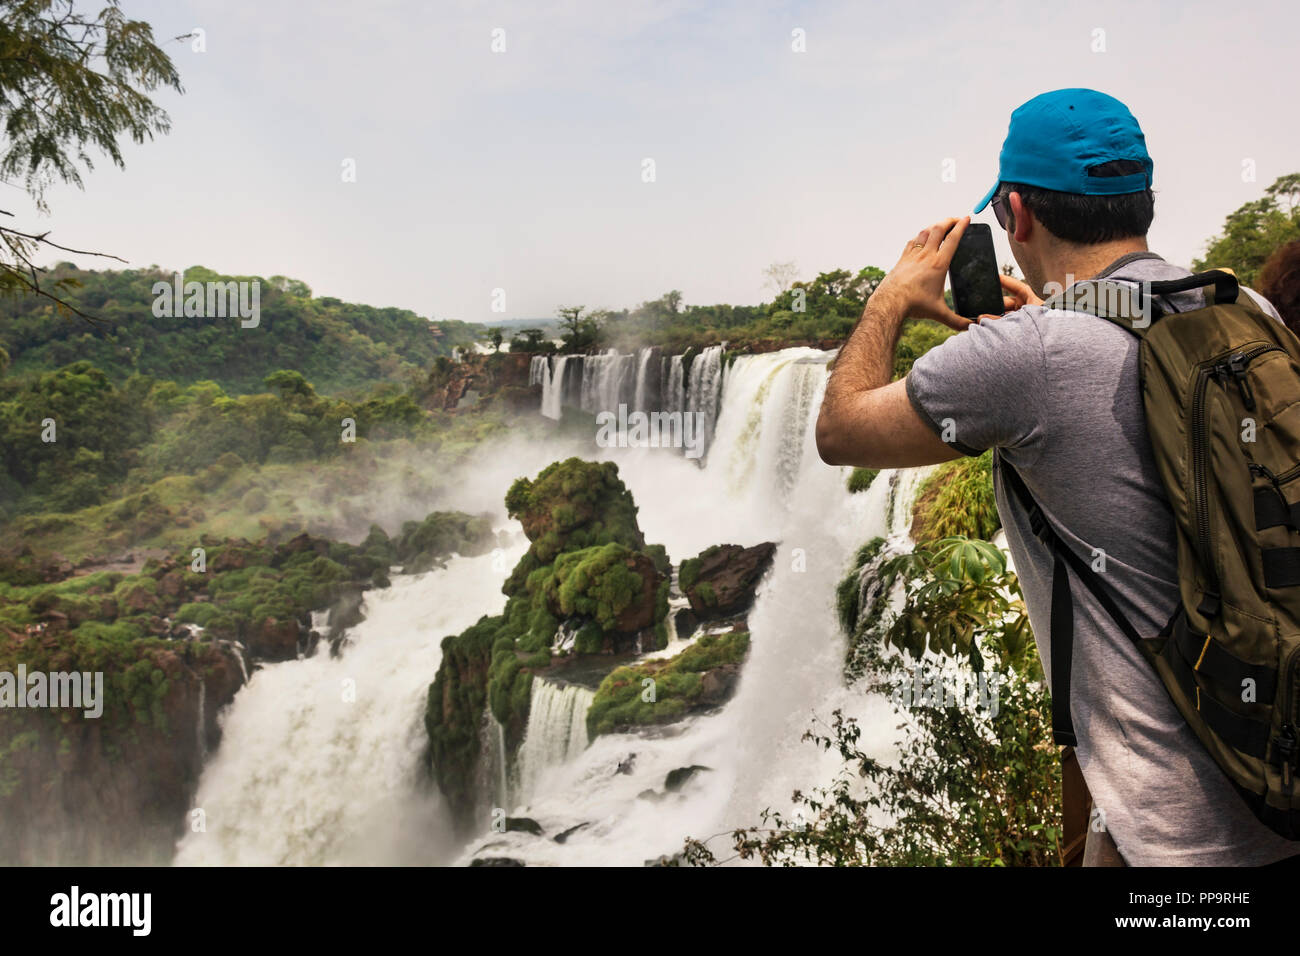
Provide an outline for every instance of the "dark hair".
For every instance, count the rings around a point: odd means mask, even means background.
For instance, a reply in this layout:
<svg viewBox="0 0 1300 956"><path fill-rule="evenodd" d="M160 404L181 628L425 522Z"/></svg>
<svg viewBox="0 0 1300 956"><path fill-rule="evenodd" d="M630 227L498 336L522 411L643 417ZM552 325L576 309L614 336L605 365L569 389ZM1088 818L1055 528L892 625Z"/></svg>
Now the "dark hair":
<svg viewBox="0 0 1300 956"><path fill-rule="evenodd" d="M1154 196L1151 189L1133 193L1106 196L1066 193L1018 183L1001 182L996 196L1003 201L1012 192L1019 193L1024 204L1051 234L1065 241L1078 244L1095 244L1124 238L1143 237L1147 234L1154 216ZM1089 176L1118 176L1134 174L1144 169L1143 162L1135 160L1115 160L1088 168ZM1014 231L1014 218L1007 207L1008 229Z"/></svg>
<svg viewBox="0 0 1300 956"><path fill-rule="evenodd" d="M1259 275L1258 291L1273 304L1287 326L1294 332L1300 335L1300 238L1289 242L1278 248L1263 265Z"/></svg>

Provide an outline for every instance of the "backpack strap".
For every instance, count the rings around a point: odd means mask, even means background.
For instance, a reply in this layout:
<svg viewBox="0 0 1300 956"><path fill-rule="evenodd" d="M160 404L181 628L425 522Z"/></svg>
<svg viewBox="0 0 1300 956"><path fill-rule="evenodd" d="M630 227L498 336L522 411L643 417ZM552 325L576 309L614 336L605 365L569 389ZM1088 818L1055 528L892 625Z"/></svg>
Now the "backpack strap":
<svg viewBox="0 0 1300 956"><path fill-rule="evenodd" d="M1050 632L1053 739L1057 745L1076 746L1077 742L1070 712L1070 690L1074 628L1074 613L1069 576L1071 569L1130 641L1140 648L1142 638L1105 588L1099 575L1065 543L1053 528L1021 477L1011 465L1000 455L1001 472L1007 487L1028 514L1031 532L1054 554Z"/></svg>
<svg viewBox="0 0 1300 956"><path fill-rule="evenodd" d="M1153 281L1133 285L1107 280L1082 280L1043 302L1044 308L1085 312L1107 319L1141 337L1152 322L1175 310L1165 308L1156 299L1200 288L1205 288L1206 305L1235 303L1238 299L1239 283L1233 274L1223 270L1212 270L1176 279ZM1143 300L1144 292L1149 293L1150 299L1144 307Z"/></svg>

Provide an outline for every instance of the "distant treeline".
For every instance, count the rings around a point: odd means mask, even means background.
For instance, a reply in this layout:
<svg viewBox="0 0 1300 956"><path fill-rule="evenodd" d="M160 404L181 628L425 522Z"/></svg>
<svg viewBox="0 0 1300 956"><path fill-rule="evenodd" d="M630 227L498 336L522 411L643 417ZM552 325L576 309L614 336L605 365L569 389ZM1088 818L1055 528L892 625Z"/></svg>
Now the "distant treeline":
<svg viewBox="0 0 1300 956"><path fill-rule="evenodd" d="M379 381L408 381L412 373L481 337L482 327L458 321L430 321L408 310L346 303L331 297L313 297L305 283L284 277L224 276L202 267L191 267L182 274L185 283L258 283L259 316L255 327L244 327L230 302L226 316L155 315L155 283L174 283L174 274L157 269L86 271L63 262L42 276L42 283L94 321L60 310L50 299L30 294L0 298L0 348L9 356L10 376L50 370L85 359L118 383L137 373L184 384L208 380L235 394L260 391L267 374L286 368L298 371L326 394L367 387Z"/></svg>

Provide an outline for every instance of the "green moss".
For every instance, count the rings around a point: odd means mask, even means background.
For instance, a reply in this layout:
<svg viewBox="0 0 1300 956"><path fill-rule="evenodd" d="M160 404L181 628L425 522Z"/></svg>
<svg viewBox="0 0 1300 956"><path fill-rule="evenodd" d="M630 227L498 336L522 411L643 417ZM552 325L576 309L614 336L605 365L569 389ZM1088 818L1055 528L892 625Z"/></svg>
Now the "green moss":
<svg viewBox="0 0 1300 956"><path fill-rule="evenodd" d="M671 562L663 545L659 544L649 544L644 548L645 553L649 555L656 569L660 574L667 575L671 573Z"/></svg>
<svg viewBox="0 0 1300 956"><path fill-rule="evenodd" d="M367 540L376 556L383 559L385 564L401 562L408 573L417 573L429 570L449 554L476 555L489 551L495 543L491 517L487 515L472 516L460 513L437 512L429 514L422 522L409 521L405 523L396 539L390 543L374 540L374 532Z"/></svg>
<svg viewBox="0 0 1300 956"><path fill-rule="evenodd" d="M680 564L678 579L678 587L684 594L693 587L698 579L701 563L700 557L685 560Z"/></svg>
<svg viewBox="0 0 1300 956"><path fill-rule="evenodd" d="M550 564L560 552L617 542L633 550L643 550L645 543L636 521L636 508L631 495L619 477L617 466L612 462L597 463L571 458L546 466L535 479L519 478L509 489L505 502L509 515L520 520L531 542L530 549L538 564Z"/></svg>
<svg viewBox="0 0 1300 956"><path fill-rule="evenodd" d="M192 623L206 628L211 623L213 619L221 615L221 609L209 602L198 603L192 602L183 605L178 609L174 617L176 621L183 623Z"/></svg>
<svg viewBox="0 0 1300 956"><path fill-rule="evenodd" d="M633 553L617 542L563 554L557 557L549 586L554 589L551 604L559 610L561 617L580 615L594 620L604 629L613 629L618 617L644 589L644 582L638 573L627 566Z"/></svg>
<svg viewBox="0 0 1300 956"><path fill-rule="evenodd" d="M879 469L863 468L854 468L851 473L847 482L847 490L851 493L858 493L865 492L871 485L879 474Z"/></svg>
<svg viewBox="0 0 1300 956"><path fill-rule="evenodd" d="M702 673L719 666L742 661L749 647L749 633L735 632L722 635L704 635L679 654L666 662L654 661L639 665L620 667L606 677L597 690L587 716L589 736L612 732L624 727L672 722L687 713L698 700L702 689ZM649 687L653 688L654 700L646 700Z"/></svg>
<svg viewBox="0 0 1300 956"><path fill-rule="evenodd" d="M581 654L596 654L602 652L604 641L604 633L600 626L593 621L589 621L579 629L575 637L574 648L575 652Z"/></svg>

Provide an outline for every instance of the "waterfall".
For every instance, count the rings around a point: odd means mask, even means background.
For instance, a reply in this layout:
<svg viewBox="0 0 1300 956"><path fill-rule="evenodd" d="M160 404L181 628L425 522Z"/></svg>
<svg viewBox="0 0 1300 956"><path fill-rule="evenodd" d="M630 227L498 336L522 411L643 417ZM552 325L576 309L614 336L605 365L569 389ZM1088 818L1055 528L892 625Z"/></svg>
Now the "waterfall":
<svg viewBox="0 0 1300 956"><path fill-rule="evenodd" d="M586 381L593 395L627 395L663 410L706 410L710 388L718 397L712 440L705 465L651 448L602 448L587 454L618 463L647 541L664 544L675 564L714 544L778 542L774 563L749 614L750 650L734 697L721 709L641 733L605 734L587 741L585 717L593 695L580 686L534 677L528 725L515 761L516 793L510 793L504 731L490 716L480 729L488 800L536 819L548 838L517 832L486 834L464 847L453 847L439 798L420 786L425 696L441 659L441 639L502 608L501 583L527 545L519 539L504 557L452 558L446 568L415 576L394 575L392 587L367 591L364 619L338 659L326 653L260 667L221 716L222 744L204 769L194 804L206 811L207 833L186 833L176 852L178 864L371 863L467 862L478 852L546 865L632 865L681 850L682 842L759 823L764 808L789 812L791 791L827 785L842 768L839 757L802 741L806 729L838 708L861 723L863 750L882 760L892 756L895 719L888 701L844 684L845 643L835 613L835 589L859 546L873 537L905 533L921 471L884 472L866 493L847 493L848 469L824 466L816 453L814 427L831 353L801 348L736 358L724 369L722 348L693 355L554 356L542 370L543 413L553 418L580 403ZM535 460L549 461L555 449L509 446L478 472L504 493L513 477L536 473ZM666 793L666 774L691 765L707 767L678 792ZM573 830L563 844L548 837Z"/></svg>
<svg viewBox="0 0 1300 956"><path fill-rule="evenodd" d="M663 412L695 415L694 433L701 436L701 453L706 455L712 439L722 394L724 345L715 345L704 349L687 361L687 355L660 356L657 347L641 348L636 354L619 354L613 349L597 355L558 356L551 367L542 356L534 357L530 366L530 384L542 384L541 415L559 421L564 407L574 407L593 415L605 412L617 414L620 404L632 412Z"/></svg>
<svg viewBox="0 0 1300 956"><path fill-rule="evenodd" d="M705 348L691 365L688 389L688 411L699 416L699 430L705 436L704 447L706 452L713 435L722 388L722 367L723 345Z"/></svg>
<svg viewBox="0 0 1300 956"><path fill-rule="evenodd" d="M646 347L639 351L637 359L637 370L632 409L640 411L652 411L652 403L657 402L659 389L655 387L653 396L650 390L650 378L652 361L658 357L659 351L656 347ZM655 383L658 386L658 372L656 368Z"/></svg>
<svg viewBox="0 0 1300 956"><path fill-rule="evenodd" d="M205 708L206 696L206 684L201 678L199 683L197 707L196 742L200 767L206 761L207 755Z"/></svg>
<svg viewBox="0 0 1300 956"><path fill-rule="evenodd" d="M543 355L533 355L530 362L529 377L529 386L544 385L549 377L549 360L547 356Z"/></svg>
<svg viewBox="0 0 1300 956"><path fill-rule="evenodd" d="M482 614L497 612L505 601L500 589L505 575L492 555L450 558L445 568L418 575L394 575L391 587L365 592L364 621L351 630L341 656L331 657L327 642L319 642L313 655L260 667L221 716L222 744L202 773L193 806L204 810L206 832L187 832L178 845L175 863L183 865L227 865L433 863L445 852L448 829L439 797L422 787L421 760L426 744L422 718L429 684L441 660L441 639L474 623ZM524 545L516 542L504 554L508 568L522 556Z"/></svg>
<svg viewBox="0 0 1300 956"><path fill-rule="evenodd" d="M535 791L540 778L548 769L565 764L583 752L588 744L586 715L594 697L593 690L574 684L561 684L534 676L532 683L530 710L526 731L517 756L519 800L526 801Z"/></svg>
<svg viewBox="0 0 1300 956"><path fill-rule="evenodd" d="M757 505L790 502L797 482L812 463L814 472L829 475L836 472L821 464L816 451L812 427L824 388L829 354L811 349L792 349L779 352L738 357L726 374L724 408L715 437L725 484L730 493L750 498Z"/></svg>
<svg viewBox="0 0 1300 956"><path fill-rule="evenodd" d="M571 356L557 356L554 361L554 365L542 380L543 390L542 395L541 414L547 417L558 421L562 415L563 397L563 390L566 368Z"/></svg>
<svg viewBox="0 0 1300 956"><path fill-rule="evenodd" d="M478 779L477 784L487 806L485 817L489 816L498 808L507 808L511 805L507 766L508 759L504 728L496 719L489 707L485 707L480 732L480 750Z"/></svg>
<svg viewBox="0 0 1300 956"><path fill-rule="evenodd" d="M779 542L774 564L749 615L751 650L734 697L719 713L687 719L650 734L603 734L566 762L552 765L526 795L527 813L551 833L588 823L561 845L517 834L493 835L490 855L515 856L540 865L627 865L679 851L685 836L705 836L760 822L763 809L791 810L790 792L829 784L842 767L836 753L825 753L801 740L816 715L825 721L835 708L860 721L863 749L883 760L892 753L894 718L887 700L844 685L845 644L837 623L833 593L858 547L871 538L904 528L919 474L905 473L894 488L894 517L887 522L886 501L895 473L886 471L868 493L851 495L845 487L849 469L824 466L815 449L815 422L832 354L812 349L792 349L736 358L723 377L714 438L705 468L649 450L607 449L603 456L620 464L620 474L633 493L646 540L665 543L675 563L717 543ZM678 794L664 795L664 780L670 771L693 764L709 767ZM664 360L670 385L683 381L684 363L677 355ZM472 843L459 859L463 864L480 850ZM670 408L672 386L660 406Z"/></svg>
<svg viewBox="0 0 1300 956"><path fill-rule="evenodd" d="M666 411L679 411L684 409L686 405L686 394L685 361L683 355L673 355L669 361L667 379L663 394L662 409Z"/></svg>

